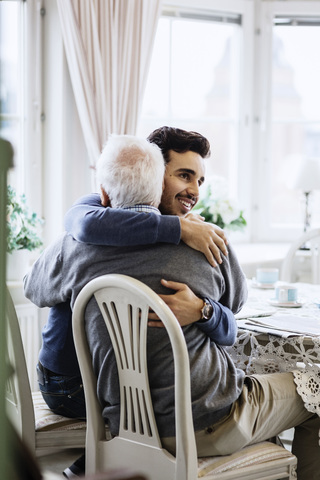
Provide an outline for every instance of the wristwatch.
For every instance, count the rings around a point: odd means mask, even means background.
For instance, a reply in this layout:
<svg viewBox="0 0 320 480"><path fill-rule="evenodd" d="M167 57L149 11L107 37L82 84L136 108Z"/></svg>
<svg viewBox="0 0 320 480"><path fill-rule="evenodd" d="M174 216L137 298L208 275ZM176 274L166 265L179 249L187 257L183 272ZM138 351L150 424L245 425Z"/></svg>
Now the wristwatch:
<svg viewBox="0 0 320 480"><path fill-rule="evenodd" d="M213 307L209 301L205 298L203 298L204 304L201 310L201 319L199 320L208 320L212 317L213 313Z"/></svg>

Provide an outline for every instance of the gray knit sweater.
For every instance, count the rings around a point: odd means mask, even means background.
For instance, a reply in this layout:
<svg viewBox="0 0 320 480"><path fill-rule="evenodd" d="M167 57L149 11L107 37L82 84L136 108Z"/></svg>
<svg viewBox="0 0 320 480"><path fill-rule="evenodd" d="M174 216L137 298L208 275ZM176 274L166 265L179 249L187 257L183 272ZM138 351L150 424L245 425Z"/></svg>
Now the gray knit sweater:
<svg viewBox="0 0 320 480"><path fill-rule="evenodd" d="M52 306L70 299L72 305L83 286L92 279L98 276L110 273L118 273L131 276L143 282L158 293L174 293L164 288L160 282L161 278L186 283L194 293L219 301L234 312L239 310L247 299L247 290L245 278L230 244L228 257L223 259L223 264L215 268L211 267L202 254L188 247L182 242L178 245L161 244L133 247L111 247L88 245L77 242L69 235L64 235L41 255L25 279L25 292L27 297L40 307ZM244 373L236 367L224 348L217 344L194 323L183 328L188 348L190 361L193 418L195 430L199 430L216 422L229 411L231 405L238 397L242 389ZM94 299L87 308L86 319L87 334L93 359L93 364L98 380L98 395L103 408L103 413L110 426L111 432L116 434L119 426L119 390L116 364L110 340L105 326ZM173 360L169 339L164 329L150 328L148 332L148 365L151 390L160 436L174 436L174 383Z"/></svg>

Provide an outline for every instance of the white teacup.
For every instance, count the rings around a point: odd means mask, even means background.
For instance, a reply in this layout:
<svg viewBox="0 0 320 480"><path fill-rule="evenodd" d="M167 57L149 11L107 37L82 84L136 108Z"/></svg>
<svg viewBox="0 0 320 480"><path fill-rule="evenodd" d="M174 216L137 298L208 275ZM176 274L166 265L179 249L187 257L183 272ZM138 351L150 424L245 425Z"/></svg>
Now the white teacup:
<svg viewBox="0 0 320 480"><path fill-rule="evenodd" d="M276 300L280 303L292 303L297 302L298 296L298 290L295 286L288 284L281 284L276 287L275 292L275 296Z"/></svg>
<svg viewBox="0 0 320 480"><path fill-rule="evenodd" d="M277 268L257 268L256 271L256 282L259 284L269 284L273 285L274 284L278 281L279 275L279 269Z"/></svg>

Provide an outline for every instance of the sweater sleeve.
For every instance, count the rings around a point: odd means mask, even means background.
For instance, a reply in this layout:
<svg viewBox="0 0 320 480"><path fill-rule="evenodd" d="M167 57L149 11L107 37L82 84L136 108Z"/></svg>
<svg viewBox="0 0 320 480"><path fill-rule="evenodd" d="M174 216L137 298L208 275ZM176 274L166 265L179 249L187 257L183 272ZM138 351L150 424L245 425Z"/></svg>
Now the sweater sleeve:
<svg viewBox="0 0 320 480"><path fill-rule="evenodd" d="M109 207L102 207L99 194L90 194L79 199L66 214L65 219L65 229L69 233L79 242L98 245L119 246L129 246L153 244L159 242L175 244L179 244L181 232L180 221L177 216L162 215L158 215L154 213L143 213L120 209L113 209Z"/></svg>
<svg viewBox="0 0 320 480"><path fill-rule="evenodd" d="M224 292L219 299L219 301L222 305L226 306L235 314L239 312L247 300L248 292L247 281L231 244L229 242L228 247L229 254L227 258L223 256L223 263L218 267L221 271L224 282Z"/></svg>
<svg viewBox="0 0 320 480"><path fill-rule="evenodd" d="M237 331L237 327L236 320L231 310L220 303L209 298L205 299L210 302L213 307L213 313L211 318L205 321L198 321L196 324L200 330L201 330L212 340L217 344L221 346L230 346L234 344L236 339Z"/></svg>
<svg viewBox="0 0 320 480"><path fill-rule="evenodd" d="M68 301L70 304L71 289L66 290L64 286L65 272L61 254L64 237L59 237L59 239L46 248L41 254L23 278L24 290L24 296L40 308L47 307L51 307Z"/></svg>

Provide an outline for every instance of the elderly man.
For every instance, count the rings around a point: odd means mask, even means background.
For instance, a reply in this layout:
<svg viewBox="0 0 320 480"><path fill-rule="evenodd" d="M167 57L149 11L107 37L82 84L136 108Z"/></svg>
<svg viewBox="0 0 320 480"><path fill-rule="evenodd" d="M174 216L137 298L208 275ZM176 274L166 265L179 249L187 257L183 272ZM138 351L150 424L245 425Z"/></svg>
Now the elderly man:
<svg viewBox="0 0 320 480"><path fill-rule="evenodd" d="M231 260L224 265L225 281L222 281L221 274L217 272L217 281L211 281L203 291L212 293L213 300L204 300L193 293L187 285L181 283L180 265L179 256L172 259L172 253L165 251L170 245L163 243L157 245L164 253L150 252L147 257L139 260L140 255L144 255L148 250L144 247L120 248L95 247L74 241L70 235L66 235L54 245L46 250L25 280L25 291L27 296L39 306L50 306L61 305L70 298L73 304L75 297L84 284L92 278L108 271L118 271L140 278L160 293L165 294L171 293L170 287L178 289L179 304L184 306L179 315L179 321L183 326L198 321L198 328L205 336L210 335L220 345L230 345L235 341L236 326L232 312L216 301L223 295L226 304L238 311L246 298L246 286L243 275L234 255L230 254ZM126 137L111 137L98 163L98 178L103 187L102 192L103 203L110 200L115 212L120 208L132 209L159 216L159 211L152 206L160 203L159 186L162 194L162 178L155 162L151 162L155 148L160 153L162 169L164 173L164 163L161 152L154 143ZM196 199L199 186L204 179L203 159L200 154L193 153L197 158L197 162L185 159L174 176L174 182L181 191L182 185L186 190L185 197L193 195ZM63 362L62 352L66 343L66 337L61 335L59 328L55 328L55 317L50 317L44 333L45 355L52 358L52 342L48 341L48 332L52 331L56 334L55 348L56 356ZM167 281L160 278L158 273L163 270L158 261L167 254L167 262L171 267L167 277L177 281ZM48 388L57 379L55 374L42 369ZM214 270L201 253L194 251L210 271ZM73 395L67 400L70 406L78 408ZM140 156L135 153L142 145L146 153L153 146L152 152L147 154L142 150ZM118 252L115 258L116 264L112 262L112 252ZM197 134L199 142L203 144L204 137ZM100 258L101 253L108 262L107 266ZM72 276L72 282L68 282L66 272ZM150 276L150 282L144 280L144 276ZM208 153L208 144L202 151ZM181 248L191 250L183 243ZM187 304L191 304L191 308L185 309ZM124 159L129 163L126 169ZM175 251L178 246L170 246ZM103 352L103 348L98 347L99 352ZM59 395L51 395L56 400ZM64 320L60 316L59 324ZM234 268L234 275L229 271ZM216 418L216 411L211 413ZM92 253L93 257L86 263ZM59 378L59 386L63 379ZM187 198L182 203L187 204ZM78 260L74 261L74 254ZM155 321L153 325L160 325ZM87 251L91 252L88 258ZM94 340L93 345L98 346ZM210 285L214 285L212 291Z"/></svg>
<svg viewBox="0 0 320 480"><path fill-rule="evenodd" d="M51 306L70 298L73 303L80 289L92 278L99 275L114 272L130 275L144 282L166 299L182 285L201 300L193 316L177 316L184 332L190 359L193 418L198 452L199 456L226 454L245 446L271 437L288 428L295 427L293 450L298 458L298 479L318 479L320 463L318 437L320 423L319 418L306 410L296 390L292 373L287 373L244 377L244 373L236 368L223 346L233 342L236 328L234 319L222 305L208 318L203 317L203 298L210 298L237 311L246 299L245 279L229 245L229 254L217 268L212 268L203 255L181 242L177 245L161 244L128 248L90 245L77 242L69 234L48 248L36 263L25 281L26 295L39 306ZM148 335L148 365L157 423L164 446L174 453L173 362L166 333L162 328L150 328ZM95 370L98 374L98 393L105 417L113 434L117 434L119 423L119 392L116 380L116 367L111 343L96 305L92 302L86 312L87 332ZM172 147L168 152L170 160L166 167L166 177L172 180L172 186L165 203L170 208L189 209L205 176L203 156L191 149L178 152ZM98 171L103 190L107 191L111 206L118 207L117 198L126 198L129 182L124 181L128 174L124 170L124 163L120 162L117 168L117 160L112 153L107 162L101 158L109 166L102 170L99 160ZM131 176L130 196L137 186L132 209L142 202L150 203L136 181ZM129 162L131 155L126 155L132 171L138 166L138 159ZM147 186L154 176L144 172L143 177ZM111 171L118 182L110 184ZM150 325L157 325L155 318Z"/></svg>

